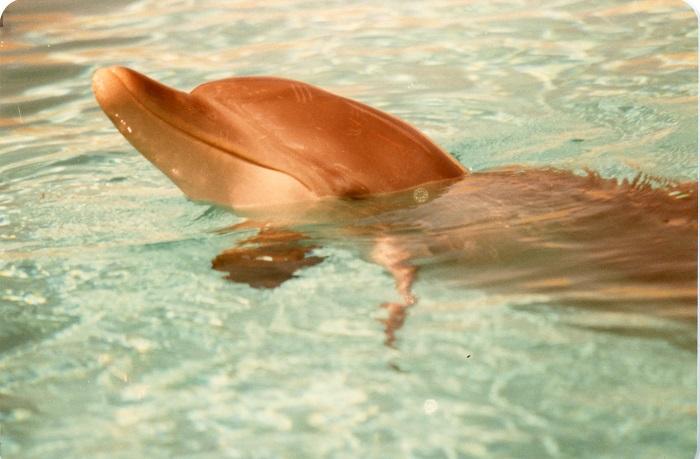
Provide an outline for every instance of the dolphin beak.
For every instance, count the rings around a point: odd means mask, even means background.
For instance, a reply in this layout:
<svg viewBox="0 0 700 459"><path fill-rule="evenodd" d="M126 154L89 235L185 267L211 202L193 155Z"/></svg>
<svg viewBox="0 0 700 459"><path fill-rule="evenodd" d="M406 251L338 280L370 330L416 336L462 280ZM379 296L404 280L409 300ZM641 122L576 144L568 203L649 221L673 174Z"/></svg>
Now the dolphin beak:
<svg viewBox="0 0 700 459"><path fill-rule="evenodd" d="M235 155L247 149L236 140L246 136L239 132L239 124L244 124L243 120L232 121L219 107L195 95L169 87L133 70L123 67L115 66L97 70L93 75L92 88L99 105L124 136L132 143L136 140L135 130L143 124L144 119L155 120L164 125L168 125L170 130L180 132L229 154ZM148 152L134 146L148 157ZM139 129L144 136L144 129ZM164 132L164 128L157 131Z"/></svg>
<svg viewBox="0 0 700 459"><path fill-rule="evenodd" d="M134 72L124 67L114 66L113 67L101 68L94 73L92 79L92 89L98 102L103 110L109 114L109 109L113 108L113 102L119 100L125 96L125 90L132 94L130 95L138 94L137 90L139 85L139 76Z"/></svg>
<svg viewBox="0 0 700 459"><path fill-rule="evenodd" d="M191 95L166 86L127 68L115 66L97 70L93 75L92 88L96 99L105 114L126 139L145 157L168 176L187 194L195 199L212 200L226 203L227 196L209 196L204 183L207 177L217 176L206 166L215 162L219 164L226 159L221 158L217 161L211 158L229 156L199 140L196 120L201 119L199 106ZM230 188L219 183L218 188L224 190ZM188 124L187 119L193 120Z"/></svg>
<svg viewBox="0 0 700 459"><path fill-rule="evenodd" d="M108 98L110 93L113 92L117 77L113 70L115 67L110 67L108 68L100 68L93 74L92 81L92 90L101 107L103 107Z"/></svg>
<svg viewBox="0 0 700 459"><path fill-rule="evenodd" d="M118 100L121 94L126 89L114 70L121 67L111 67L107 68L100 68L93 74L92 81L92 89L98 103L104 112L113 120L113 117L109 114L113 114L115 109L113 101Z"/></svg>
<svg viewBox="0 0 700 459"><path fill-rule="evenodd" d="M191 95L167 86L125 67L114 66L98 69L94 74L92 80L92 88L98 102L107 115L111 118L125 101L136 102L139 106L159 118L174 124L180 124L175 114L191 111L193 103Z"/></svg>
<svg viewBox="0 0 700 459"><path fill-rule="evenodd" d="M154 114L152 110L147 110L143 102L143 94L151 93L139 82L145 78L126 68L115 66L111 67L98 69L93 75L92 82L92 89L98 103L104 112L120 131L130 142L134 140L138 117L128 112L140 112ZM175 91L157 83L152 82L161 86L169 91Z"/></svg>
<svg viewBox="0 0 700 459"><path fill-rule="evenodd" d="M101 108L125 138L147 159L163 172L190 198L239 207L314 199L315 195L299 182L287 174L254 163L250 158L239 153L251 148L238 140L251 137L245 135L246 120L231 115L201 97L171 88L130 69L122 67L109 67L95 71L92 80L92 89Z"/></svg>

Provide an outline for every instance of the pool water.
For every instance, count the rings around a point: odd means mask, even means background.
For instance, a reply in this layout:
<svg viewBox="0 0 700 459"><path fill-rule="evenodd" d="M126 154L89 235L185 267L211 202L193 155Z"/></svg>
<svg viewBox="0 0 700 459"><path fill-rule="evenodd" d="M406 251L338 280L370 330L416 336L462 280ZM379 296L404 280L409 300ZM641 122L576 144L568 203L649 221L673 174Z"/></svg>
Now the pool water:
<svg viewBox="0 0 700 459"><path fill-rule="evenodd" d="M432 1L342 2L155 1L35 1L19 0L8 8L0 34L0 451L2 458L175 457L658 458L689 458L696 452L696 323L617 304L602 308L573 307L545 294L503 287L495 289L449 281L446 274L418 277L412 290L418 299L388 344L383 304L399 300L392 275L345 240L342 229L308 225L313 257L324 258L275 288L254 288L212 268L212 259L255 233L229 229L243 219L229 210L191 201L128 144L98 108L90 89L91 72L105 65L126 65L175 87L189 90L202 82L234 75L278 75L309 82L397 115L414 124L475 172L513 164L596 172L605 178L629 179L641 173L656 183L697 181L697 19L690 7L679 1L643 2L554 0L534 7L529 1L485 2Z"/></svg>

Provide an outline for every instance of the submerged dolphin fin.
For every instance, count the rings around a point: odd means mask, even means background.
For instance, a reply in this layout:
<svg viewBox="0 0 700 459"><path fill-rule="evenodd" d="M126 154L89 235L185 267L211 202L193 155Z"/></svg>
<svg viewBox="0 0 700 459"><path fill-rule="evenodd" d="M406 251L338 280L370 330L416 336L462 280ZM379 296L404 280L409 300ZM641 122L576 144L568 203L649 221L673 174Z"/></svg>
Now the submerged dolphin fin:
<svg viewBox="0 0 700 459"><path fill-rule="evenodd" d="M264 228L256 235L241 241L234 247L226 250L215 257L212 261L212 269L227 273L226 279L234 282L247 284L255 288L274 288L294 277L300 269L318 264L323 261L323 257L310 255L315 246L305 244L305 237L299 233L278 228Z"/></svg>

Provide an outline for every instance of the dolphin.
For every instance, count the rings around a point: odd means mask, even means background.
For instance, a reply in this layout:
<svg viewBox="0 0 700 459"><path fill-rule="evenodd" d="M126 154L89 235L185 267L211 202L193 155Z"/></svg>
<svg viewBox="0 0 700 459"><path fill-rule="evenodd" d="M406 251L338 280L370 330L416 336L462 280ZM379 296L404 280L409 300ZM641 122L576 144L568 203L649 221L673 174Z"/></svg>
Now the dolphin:
<svg viewBox="0 0 700 459"><path fill-rule="evenodd" d="M411 306L418 301L414 288L417 278L423 279L425 286L442 286L453 292L488 292L517 303L523 301L537 308L551 306L647 316L694 327L697 319L698 196L696 182L665 183L642 175L633 180L606 179L593 172L578 175L566 170L512 166L472 173L462 179L424 184L409 191L371 196L357 200L324 201L317 212L306 211L268 226L270 215L260 215L261 221L247 220L228 230L239 239L234 247L221 252L213 261L212 268L224 272L229 280L257 287L275 287L295 276L295 272L323 261L314 248L326 245L340 247L382 267L393 279L398 299L381 303L388 313L384 321L387 346L393 344ZM618 329L602 322L598 329L622 333L638 331ZM259 229L258 235L248 237L251 229ZM645 330L646 336L655 336L655 330ZM639 317L628 322L638 325Z"/></svg>
<svg viewBox="0 0 700 459"><path fill-rule="evenodd" d="M461 177L468 172L463 166L416 129L398 118L353 100L342 97L305 83L276 77L249 77L231 78L200 85L189 93L171 88L126 67L110 67L97 70L93 76L92 87L97 100L104 112L131 144L164 173L189 197L241 209L303 201L315 201L325 197L353 197L404 190L428 182Z"/></svg>
<svg viewBox="0 0 700 459"><path fill-rule="evenodd" d="M249 219L229 230L238 234L256 229L257 235L247 236L212 260L213 268L227 273L227 279L259 288L273 288L294 277L299 270L323 262L313 249L329 243L357 250L360 256L383 267L393 277L400 299L382 304L389 312L385 322L386 344L392 345L411 305L417 300L412 288L418 275L434 277L453 286L537 296L539 302L639 312L694 323L697 316L697 182L674 183L641 176L632 181L603 178L593 172L582 174L550 168L511 167L472 173L416 129L392 115L302 82L273 77L238 77L202 84L189 93L170 88L124 66L99 69L93 76L93 89L99 105L127 140L191 198L228 206Z"/></svg>

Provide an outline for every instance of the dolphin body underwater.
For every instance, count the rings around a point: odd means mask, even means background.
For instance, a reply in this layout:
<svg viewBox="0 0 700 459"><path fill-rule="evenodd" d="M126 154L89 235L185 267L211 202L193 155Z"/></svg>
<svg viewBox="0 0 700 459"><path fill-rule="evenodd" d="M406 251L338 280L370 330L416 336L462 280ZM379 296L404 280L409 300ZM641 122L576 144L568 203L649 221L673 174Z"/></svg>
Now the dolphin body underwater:
<svg viewBox="0 0 700 459"><path fill-rule="evenodd" d="M633 181L606 179L593 172L581 174L550 168L511 167L472 173L408 123L378 110L301 82L271 77L240 77L205 83L189 93L175 90L123 66L100 69L93 75L93 91L104 112L129 142L191 198L226 206L249 219L230 231L258 231L213 259L213 268L227 273L227 279L257 287L276 287L303 268L323 261L312 250L327 244L346 247L386 269L393 277L401 300L384 303L386 344L392 345L409 307L417 301L412 288L417 275L437 278L447 286L496 291L502 294L535 294L541 303L640 313L691 323L697 316L697 182L655 184L641 176Z"/></svg>

